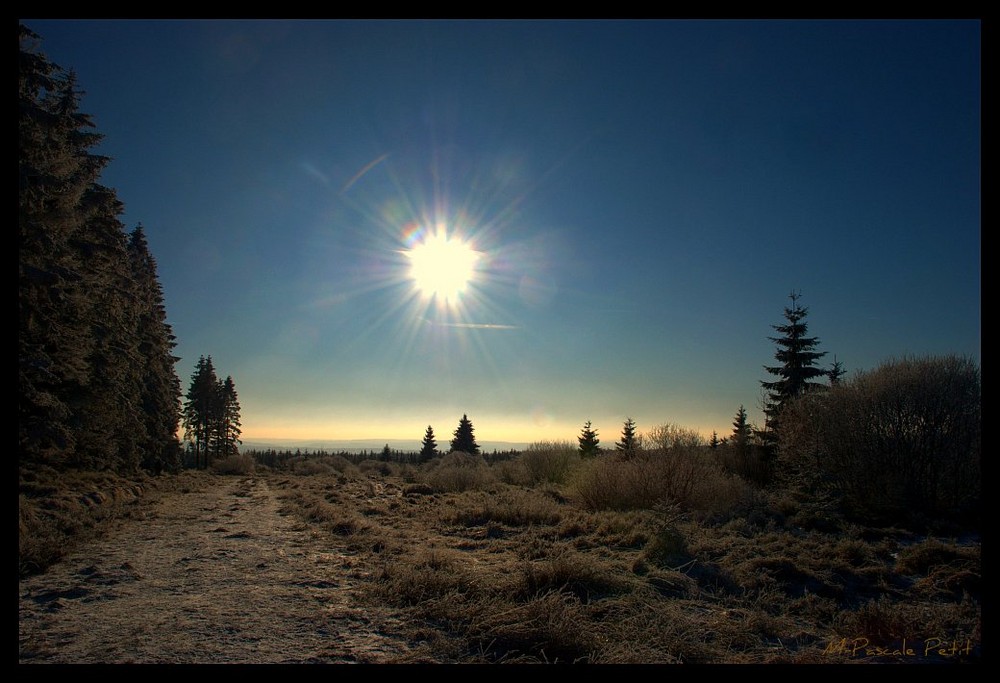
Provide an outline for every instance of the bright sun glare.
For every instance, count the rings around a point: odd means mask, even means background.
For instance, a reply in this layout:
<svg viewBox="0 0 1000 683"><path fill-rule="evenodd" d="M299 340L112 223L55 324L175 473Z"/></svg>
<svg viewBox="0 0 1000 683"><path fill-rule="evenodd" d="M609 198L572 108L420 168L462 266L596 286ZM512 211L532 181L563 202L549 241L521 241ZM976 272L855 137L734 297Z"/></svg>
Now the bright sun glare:
<svg viewBox="0 0 1000 683"><path fill-rule="evenodd" d="M454 303L465 290L468 284L472 280L479 255L470 245L454 238L449 238L445 232L440 231L430 235L421 243L405 253L410 260L410 275L421 294L428 297L437 297L449 303Z"/></svg>

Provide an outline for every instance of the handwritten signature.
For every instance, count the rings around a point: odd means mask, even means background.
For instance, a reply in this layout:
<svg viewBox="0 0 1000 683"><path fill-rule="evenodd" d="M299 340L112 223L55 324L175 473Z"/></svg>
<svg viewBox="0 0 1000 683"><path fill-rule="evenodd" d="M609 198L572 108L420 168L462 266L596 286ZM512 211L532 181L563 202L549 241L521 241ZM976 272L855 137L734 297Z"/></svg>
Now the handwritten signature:
<svg viewBox="0 0 1000 683"><path fill-rule="evenodd" d="M903 638L901 643L881 644L873 643L866 637L832 639L823 651L823 655L847 655L853 657L934 657L951 658L971 654L973 647L971 639L962 639L935 637L912 641Z"/></svg>

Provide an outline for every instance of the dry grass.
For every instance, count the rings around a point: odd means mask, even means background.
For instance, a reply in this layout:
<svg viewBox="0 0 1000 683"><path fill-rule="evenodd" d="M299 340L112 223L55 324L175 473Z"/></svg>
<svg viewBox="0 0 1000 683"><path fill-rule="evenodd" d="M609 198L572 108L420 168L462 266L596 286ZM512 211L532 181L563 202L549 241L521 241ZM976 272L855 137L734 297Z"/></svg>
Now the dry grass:
<svg viewBox="0 0 1000 683"><path fill-rule="evenodd" d="M331 506L357 510L367 522L378 522L343 540L362 552L357 562L372 567L365 600L404 610L412 622L419 661L461 662L724 663L827 663L852 659L826 651L831 639L859 629L871 629L873 640L884 633L918 632L918 616L940 633L979 634L979 594L923 590L921 581L946 581L938 572L950 567L952 582L967 580L974 551L941 541L948 551L929 543L906 546L911 536L901 533L877 534L852 526L834 534L781 526L782 515L761 499L747 510L761 519L752 523L739 511L714 521L676 505L623 510L591 509L579 495L578 484L513 486L490 479L485 487L451 491L387 479L378 490L356 484L321 490L318 480L305 495L322 490ZM442 463L449 469L480 467L463 458L461 462ZM441 464L416 472L424 482ZM364 510L379 509L379 515L363 517ZM574 465L582 472L592 463Z"/></svg>
<svg viewBox="0 0 1000 683"><path fill-rule="evenodd" d="M557 524L561 518L560 507L552 499L532 490L508 489L495 494L478 496L469 504L455 511L453 515L453 522L470 526L483 525L493 522L510 526L549 525Z"/></svg>
<svg viewBox="0 0 1000 683"><path fill-rule="evenodd" d="M690 488L687 509L678 501L664 505L662 478L642 506L633 501L620 510L581 496L581 481L626 482L621 489L606 493L608 502L635 490L627 477L615 479L614 469L662 476L661 462L598 460L573 464L581 478L532 486L504 484L481 459L458 455L386 476L373 469L366 477L350 478L335 470L326 474L270 476L270 486L324 541L350 559L350 576L364 587L356 596L361 608L402 610L414 649L405 661L433 662L746 663L821 663L875 660L827 650L833 640L864 636L874 642L946 636L974 641L977 649L960 660L978 659L981 628L979 544L917 538L907 532L840 525L832 532L793 525L804 503L779 496L742 502L721 515L704 515L696 491L721 489L710 468L703 483ZM40 500L63 501L40 480L23 482L19 513L22 527L36 527ZM782 501L788 517L769 500Z"/></svg>
<svg viewBox="0 0 1000 683"><path fill-rule="evenodd" d="M185 472L175 476L152 477L142 474L127 478L108 472L65 471L60 472L41 466L20 469L18 505L19 527L19 575L38 573L57 561L79 542L102 532L109 522L115 519L141 513L144 505L154 501L160 492L183 491L210 485L211 476L204 473Z"/></svg>

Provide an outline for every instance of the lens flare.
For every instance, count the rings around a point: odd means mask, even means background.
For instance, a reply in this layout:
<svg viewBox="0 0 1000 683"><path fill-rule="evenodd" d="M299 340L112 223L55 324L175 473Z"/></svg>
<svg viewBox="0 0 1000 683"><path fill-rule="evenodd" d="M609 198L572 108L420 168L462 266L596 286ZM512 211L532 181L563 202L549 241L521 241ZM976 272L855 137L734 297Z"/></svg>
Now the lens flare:
<svg viewBox="0 0 1000 683"><path fill-rule="evenodd" d="M467 243L455 237L449 237L446 230L440 225L438 229L405 253L410 262L410 275L418 291L424 296L430 298L437 298L444 302L453 304L457 302L475 275L476 266L481 255Z"/></svg>

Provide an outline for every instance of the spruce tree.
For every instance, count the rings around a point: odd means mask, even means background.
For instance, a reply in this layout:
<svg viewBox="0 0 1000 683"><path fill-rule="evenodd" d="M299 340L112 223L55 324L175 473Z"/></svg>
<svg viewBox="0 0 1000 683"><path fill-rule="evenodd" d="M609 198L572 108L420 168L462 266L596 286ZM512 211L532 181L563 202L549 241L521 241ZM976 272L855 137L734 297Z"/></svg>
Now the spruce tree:
<svg viewBox="0 0 1000 683"><path fill-rule="evenodd" d="M238 454L240 441L240 405L232 376L228 376L217 384L217 395L213 423L210 428L210 438L213 442L215 457L227 457Z"/></svg>
<svg viewBox="0 0 1000 683"><path fill-rule="evenodd" d="M186 396L187 400L184 406L183 423L185 430L185 439L191 443L194 452L196 468L207 467L212 439L214 418L217 413L218 395L218 383L211 357L201 356L192 375L190 386Z"/></svg>
<svg viewBox="0 0 1000 683"><path fill-rule="evenodd" d="M82 257L79 273L88 286L88 322L92 343L88 357L90 378L86 391L76 397L79 432L77 459L82 465L93 468L110 467L120 471L134 471L141 463L141 448L147 439L145 417L142 410L143 377L145 362L140 349L140 303L135 296L136 282L128 252L128 242L119 216L123 209L113 191L95 183L84 193L79 209L84 228L74 242Z"/></svg>
<svg viewBox="0 0 1000 683"><path fill-rule="evenodd" d="M453 438L450 445L450 452L463 452L475 455L480 453L480 449L475 440L473 426L467 415L463 414L458 426L453 434Z"/></svg>
<svg viewBox="0 0 1000 683"><path fill-rule="evenodd" d="M99 175L109 160L90 151L101 139L89 117L78 110L82 92L77 88L75 75L50 62L38 49L39 36L19 24L19 325L18 329L19 419L19 450L21 462L45 462L52 465L133 471L139 463L148 428L142 398L144 361L139 335L140 304L135 300L136 281L120 216L123 209L113 190L98 184Z"/></svg>
<svg viewBox="0 0 1000 683"><path fill-rule="evenodd" d="M156 263L148 248L143 228L140 224L131 233L129 241L129 255L135 282L134 297L138 311L139 354L143 362L141 381L140 399L145 427L141 448L143 455L143 467L154 472L178 470L181 464L177 432L180 416L181 385L175 369L176 358L172 353L176 343L171 327L167 324L162 289L158 279Z"/></svg>
<svg viewBox="0 0 1000 683"><path fill-rule="evenodd" d="M419 455L419 462L425 462L431 460L437 455L437 445L434 433L431 425L428 425L422 441L421 448Z"/></svg>
<svg viewBox="0 0 1000 683"><path fill-rule="evenodd" d="M616 451L631 455L635 450L637 445L636 440L636 422L629 416L624 423L621 439L615 445Z"/></svg>
<svg viewBox="0 0 1000 683"><path fill-rule="evenodd" d="M749 444L752 432L752 429L747 419L747 412L742 404L736 413L733 424L732 442L740 447L744 447Z"/></svg>
<svg viewBox="0 0 1000 683"><path fill-rule="evenodd" d="M589 419L584 425L581 434L578 438L580 456L587 458L596 456L600 451L598 434L597 430L592 429L592 424Z"/></svg>
<svg viewBox="0 0 1000 683"><path fill-rule="evenodd" d="M828 373L828 375L830 386L836 386L840 384L842 377L847 373L842 364L834 355L834 361Z"/></svg>
<svg viewBox="0 0 1000 683"><path fill-rule="evenodd" d="M21 462L44 462L54 465L75 464L80 431L80 409L88 395L92 371L90 363L94 342L91 324L92 306L88 284L82 273L84 254L79 250L81 234L86 233L79 204L96 179L103 162L88 151L97 141L89 121L76 111L77 93L73 78L38 51L39 36L19 24L19 247L18 410L19 454Z"/></svg>
<svg viewBox="0 0 1000 683"><path fill-rule="evenodd" d="M808 327L805 321L808 309L798 304L799 293L793 292L789 295L793 305L784 309L785 324L771 326L781 336L769 337L778 347L775 356L780 365L765 367L765 371L779 378L773 381L760 381L767 394L763 408L766 416L766 424L763 436L768 443L773 443L782 407L787 403L814 388L822 385L812 380L828 376L828 371L816 366L816 361L827 354L815 350L819 343L818 338L808 336Z"/></svg>

